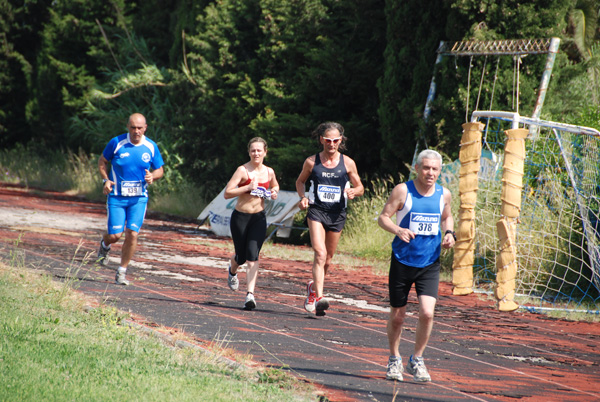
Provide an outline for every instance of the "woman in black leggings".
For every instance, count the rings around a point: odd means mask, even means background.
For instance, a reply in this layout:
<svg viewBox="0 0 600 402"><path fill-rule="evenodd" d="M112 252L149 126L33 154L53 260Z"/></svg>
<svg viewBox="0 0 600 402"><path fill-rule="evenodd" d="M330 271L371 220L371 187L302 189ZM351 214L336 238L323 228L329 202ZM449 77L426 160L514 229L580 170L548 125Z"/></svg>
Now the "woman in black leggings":
<svg viewBox="0 0 600 402"><path fill-rule="evenodd" d="M265 140L259 137L255 137L248 143L248 149L250 161L238 167L227 184L224 194L226 199L238 197L235 209L231 216L230 225L235 252L230 261L228 276L228 284L231 290L237 290L239 286L239 281L237 274L238 267L247 262L246 274L247 282L247 292L244 307L247 311L256 308L254 293L259 266L258 261L259 253L266 235L267 224L264 209L264 200L268 198L275 200L280 189L273 169L262 164L267 153L267 144Z"/></svg>

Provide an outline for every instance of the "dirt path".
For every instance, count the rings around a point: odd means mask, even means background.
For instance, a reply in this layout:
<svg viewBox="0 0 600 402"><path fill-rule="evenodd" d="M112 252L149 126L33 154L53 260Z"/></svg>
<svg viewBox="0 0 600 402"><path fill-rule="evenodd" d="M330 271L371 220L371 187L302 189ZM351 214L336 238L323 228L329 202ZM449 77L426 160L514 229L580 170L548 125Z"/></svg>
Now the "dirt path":
<svg viewBox="0 0 600 402"><path fill-rule="evenodd" d="M318 384L330 401L393 401L427 401L600 401L600 325L558 320L523 312L501 313L495 310L493 302L476 295L455 298L448 283L442 283L434 330L425 358L434 382L427 384L414 383L408 375L408 381L397 383L384 380L388 352L385 323L387 316L387 278L372 274L368 267L354 272L333 270L326 283L326 292L333 302L327 317L317 319L306 314L302 307L305 286L310 270L308 263L262 256L256 296L258 308L251 312L241 310L245 293L229 291L226 278L227 259L232 249L231 242L199 229L195 223L168 219L149 213L140 236L139 247L129 273L132 286L124 287L113 284L121 243L114 246L108 266L99 268L89 262L95 256L100 235L105 225L105 206L56 193L27 190L0 183L0 259L7 262L17 249L24 252L28 266L49 271L59 280L76 274L80 279L78 290L131 313L137 321L149 326L161 325L192 336L203 346L216 342L250 356L256 364L281 367L299 377ZM416 321L416 301L413 297L410 301L408 321L400 349L405 360L412 351ZM245 279L242 273L240 287L244 289Z"/></svg>

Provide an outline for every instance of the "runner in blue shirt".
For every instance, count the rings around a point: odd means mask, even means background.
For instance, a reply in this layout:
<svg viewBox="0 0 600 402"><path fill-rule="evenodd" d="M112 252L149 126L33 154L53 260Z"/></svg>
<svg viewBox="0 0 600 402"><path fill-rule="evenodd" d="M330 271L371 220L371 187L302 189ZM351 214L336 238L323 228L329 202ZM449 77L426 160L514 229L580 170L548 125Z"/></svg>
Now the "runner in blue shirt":
<svg viewBox="0 0 600 402"><path fill-rule="evenodd" d="M129 282L125 276L127 268L136 249L138 235L144 220L148 199L148 186L163 176L163 160L156 143L145 136L147 126L145 117L141 114L135 113L129 117L127 127L129 132L113 138L108 143L99 159L98 165L103 181L103 192L107 197L107 209L108 215L107 232L103 234L98 253L97 261L101 264L106 265L111 244L116 243L125 231L125 240L122 247L121 262L116 274L115 283L128 286Z"/></svg>
<svg viewBox="0 0 600 402"><path fill-rule="evenodd" d="M437 151L425 150L419 154L415 165L416 179L397 185L389 197L378 219L379 226L395 235L393 242L389 276L389 288L391 309L387 325L387 331L390 354L388 362L386 379L403 381L403 369L399 348L409 292L414 283L419 303L419 315L413 352L406 367L408 373L413 375L415 381L426 382L431 380L422 357L432 331L435 307L438 295L441 248L451 248L455 245L454 223L451 211L451 191L435 183L441 173L442 157ZM391 219L396 214L396 223Z"/></svg>

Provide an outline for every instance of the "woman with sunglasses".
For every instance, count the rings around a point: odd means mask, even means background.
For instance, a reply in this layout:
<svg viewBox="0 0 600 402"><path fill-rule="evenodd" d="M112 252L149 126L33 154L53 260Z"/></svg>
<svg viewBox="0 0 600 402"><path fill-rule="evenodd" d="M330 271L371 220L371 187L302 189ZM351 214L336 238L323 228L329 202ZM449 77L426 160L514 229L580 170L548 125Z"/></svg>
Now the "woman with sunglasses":
<svg viewBox="0 0 600 402"><path fill-rule="evenodd" d="M337 247L346 218L347 200L364 194L364 188L358 174L355 162L349 157L339 152L345 150L345 143L344 128L339 123L331 122L326 122L319 125L313 133L322 147L322 151L307 158L303 164L303 168L296 182L296 190L301 199L299 207L304 210L308 208L307 219L314 256L312 271L312 280L307 283L307 296L304 306L309 313L315 312L316 316L324 316L326 311L329 307L329 302L323 296L324 280ZM307 180L310 184L309 191L305 187Z"/></svg>

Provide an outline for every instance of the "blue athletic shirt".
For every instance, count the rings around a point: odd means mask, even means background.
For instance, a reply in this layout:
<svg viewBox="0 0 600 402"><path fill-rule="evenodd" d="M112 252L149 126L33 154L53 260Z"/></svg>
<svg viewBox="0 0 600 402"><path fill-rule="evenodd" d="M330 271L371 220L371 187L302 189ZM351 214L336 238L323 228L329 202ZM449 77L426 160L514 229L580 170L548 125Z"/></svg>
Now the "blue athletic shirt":
<svg viewBox="0 0 600 402"><path fill-rule="evenodd" d="M433 263L439 258L441 250L441 218L444 207L443 187L435 183L435 192L430 196L422 196L417 190L413 181L407 181L407 196L402 209L396 212L397 223L400 227L409 229L415 233L415 238L408 243L404 242L397 236L393 239L392 246L393 255L401 263L408 266L419 268L427 267Z"/></svg>
<svg viewBox="0 0 600 402"><path fill-rule="evenodd" d="M338 212L344 210L347 205L347 197L345 189L350 187L349 177L346 169L343 154L340 154L340 159L337 166L330 169L323 166L319 152L315 157L315 163L309 177L310 187L307 194L309 201L309 206L317 208L324 211Z"/></svg>
<svg viewBox="0 0 600 402"><path fill-rule="evenodd" d="M144 136L139 144L135 145L130 142L129 133L125 133L111 139L104 150L103 155L111 164L111 171L109 177L115 184L110 194L112 196L143 197L148 197L147 186L145 179L145 169L152 170L158 169L164 165L163 159L155 142Z"/></svg>

